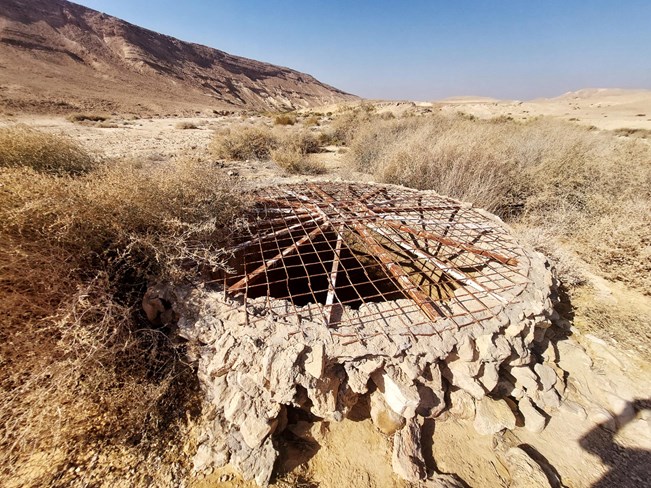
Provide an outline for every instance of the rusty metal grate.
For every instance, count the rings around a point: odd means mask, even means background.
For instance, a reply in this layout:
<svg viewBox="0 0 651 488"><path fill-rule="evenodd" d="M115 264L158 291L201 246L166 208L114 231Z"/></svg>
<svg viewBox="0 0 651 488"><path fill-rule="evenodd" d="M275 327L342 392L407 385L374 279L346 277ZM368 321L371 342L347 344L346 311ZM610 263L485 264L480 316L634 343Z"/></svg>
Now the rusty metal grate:
<svg viewBox="0 0 651 488"><path fill-rule="evenodd" d="M431 193L390 186L342 183L312 183L261 188L255 191L255 204L248 218L247 231L237 236L231 263L234 273L222 278L226 296L242 300L245 305L264 303L265 313L287 318L304 316L307 310L314 314L336 335L359 340L368 321L392 321L404 328L405 334L416 336L431 336L449 328L458 328L492 318L514 300L527 283L528 259L499 222L465 204Z"/></svg>

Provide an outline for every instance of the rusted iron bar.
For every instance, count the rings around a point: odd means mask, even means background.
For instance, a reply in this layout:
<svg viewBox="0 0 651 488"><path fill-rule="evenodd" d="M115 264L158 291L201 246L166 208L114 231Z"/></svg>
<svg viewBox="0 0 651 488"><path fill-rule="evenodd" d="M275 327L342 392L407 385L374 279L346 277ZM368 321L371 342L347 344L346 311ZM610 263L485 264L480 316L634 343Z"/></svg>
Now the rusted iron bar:
<svg viewBox="0 0 651 488"><path fill-rule="evenodd" d="M431 301L429 297L417 288L403 268L393 260L390 254L378 243L364 224L353 221L351 224L356 233L361 237L369 249L379 260L385 268L396 280L399 285L408 296L415 302L428 318L435 322L443 315ZM314 184L309 184L310 188L317 193L328 203L332 205L335 202L333 198Z"/></svg>
<svg viewBox="0 0 651 488"><path fill-rule="evenodd" d="M443 262L434 256L403 241L397 240L393 240L391 234L386 231L379 226L370 224L369 227L379 234L388 239L390 239L397 245L423 259L427 260L447 274L455 279L464 285L472 288L479 292L485 293L500 302L504 303L507 301L502 297L489 291L464 273Z"/></svg>
<svg viewBox="0 0 651 488"><path fill-rule="evenodd" d="M368 206L375 212L390 212L394 213L399 212L404 212L435 211L454 210L458 210L461 208L457 206L421 206L393 206L395 207L378 206L373 204Z"/></svg>
<svg viewBox="0 0 651 488"><path fill-rule="evenodd" d="M400 265L394 262L390 255L375 239L369 231L363 224L353 223L353 227L368 247L397 281L401 287L408 295L431 320L435 322L443 315L433 304L428 296L420 290L416 289L416 285L412 282L408 275Z"/></svg>
<svg viewBox="0 0 651 488"><path fill-rule="evenodd" d="M270 238L280 236L289 233L293 230L303 227L305 223L318 223L319 220L323 220L321 216L312 216L312 220L307 222L300 221L299 223L289 226L267 234L261 236L257 236L253 239L239 244L233 247L233 251L236 251Z"/></svg>
<svg viewBox="0 0 651 488"><path fill-rule="evenodd" d="M426 239L435 241L447 246L458 248L468 252L492 259L506 265L513 266L519 264L516 258L508 258L492 251L484 250L471 245L462 243L452 239L440 236L424 230L414 229L406 225L389 221L384 222L380 219L377 223L381 225L385 225L404 232Z"/></svg>
<svg viewBox="0 0 651 488"><path fill-rule="evenodd" d="M333 304L335 296L337 276L340 262L343 239L341 232L341 227L337 231L337 240L335 248L332 266L329 279L328 291L325 304L328 315L328 320L327 327L332 323L333 315Z"/></svg>
<svg viewBox="0 0 651 488"><path fill-rule="evenodd" d="M324 224L324 227L318 227L293 244L282 251L272 258L268 260L256 269L239 280L228 288L228 293L236 293L258 278L266 270L271 268L280 262L285 257L295 252L303 245L319 234L323 232L324 228L328 224Z"/></svg>

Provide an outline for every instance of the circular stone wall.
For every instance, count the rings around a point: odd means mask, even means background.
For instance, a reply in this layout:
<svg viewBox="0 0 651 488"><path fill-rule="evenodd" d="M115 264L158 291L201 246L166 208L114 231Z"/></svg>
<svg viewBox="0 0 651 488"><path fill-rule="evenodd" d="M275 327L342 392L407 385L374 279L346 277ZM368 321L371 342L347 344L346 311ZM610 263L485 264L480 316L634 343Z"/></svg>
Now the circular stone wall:
<svg viewBox="0 0 651 488"><path fill-rule="evenodd" d="M199 346L198 368L210 414L195 460L196 470L230 463L263 486L269 481L277 454L273 437L286 427L288 409L302 409L314 419L337 421L345 417L362 396L370 395L371 417L385 433L394 434L394 471L412 482L426 476L419 448L419 417L435 418L448 410L470 409L480 434L515 427L515 414L522 414L531 428L544 428L544 412L558 406L560 380L553 368L540 362L531 352L535 343L542 341L553 312L554 279L543 256L519 245L499 218L464 203L434 194L394 186L339 183L315 183L261 188L254 192L255 203L232 247L231 272L215 277L216 286L173 291L181 335ZM520 408L514 412L500 398L510 396Z"/></svg>

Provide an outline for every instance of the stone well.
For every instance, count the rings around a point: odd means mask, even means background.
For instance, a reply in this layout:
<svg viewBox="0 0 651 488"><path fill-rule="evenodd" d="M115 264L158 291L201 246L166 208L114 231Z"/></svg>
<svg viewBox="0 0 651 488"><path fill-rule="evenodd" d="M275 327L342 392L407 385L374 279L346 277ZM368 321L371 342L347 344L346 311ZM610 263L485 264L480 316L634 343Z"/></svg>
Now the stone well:
<svg viewBox="0 0 651 488"><path fill-rule="evenodd" d="M339 183L318 183L260 188L254 192L255 204L233 242L229 273L218 274L204 287L166 291L177 313L180 334L193 345L208 416L194 461L197 472L229 463L262 486L269 482L277 455L274 438L287 427L288 411L299 409L315 421L340 421L362 398L370 404L370 415L378 428L393 438L393 471L412 482L427 476L419 444L422 419L452 414L472 418L480 435L513 428L519 416L532 431L544 428L546 416L559 405L563 382L552 365L542 362L532 351L543 339L554 313L555 281L543 255L521 246L497 217L464 203L432 193L392 186Z"/></svg>

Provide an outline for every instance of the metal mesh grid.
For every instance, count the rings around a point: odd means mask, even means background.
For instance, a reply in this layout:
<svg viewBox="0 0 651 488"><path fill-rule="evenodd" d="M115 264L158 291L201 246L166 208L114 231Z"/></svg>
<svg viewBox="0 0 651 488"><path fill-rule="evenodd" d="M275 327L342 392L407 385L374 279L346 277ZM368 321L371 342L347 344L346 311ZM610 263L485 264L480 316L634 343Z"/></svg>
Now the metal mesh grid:
<svg viewBox="0 0 651 488"><path fill-rule="evenodd" d="M336 335L356 339L368 324L391 321L410 335L435 335L448 328L457 328L491 319L513 301L527 282L528 259L506 231L494 221L471 207L432 193L387 186L341 183L311 183L262 188L255 191L255 204L248 218L247 231L237 237L232 265L235 272L224 278L224 292L232 297L241 297L246 305L256 298L265 297L267 311L280 317L299 316L308 308Z"/></svg>

